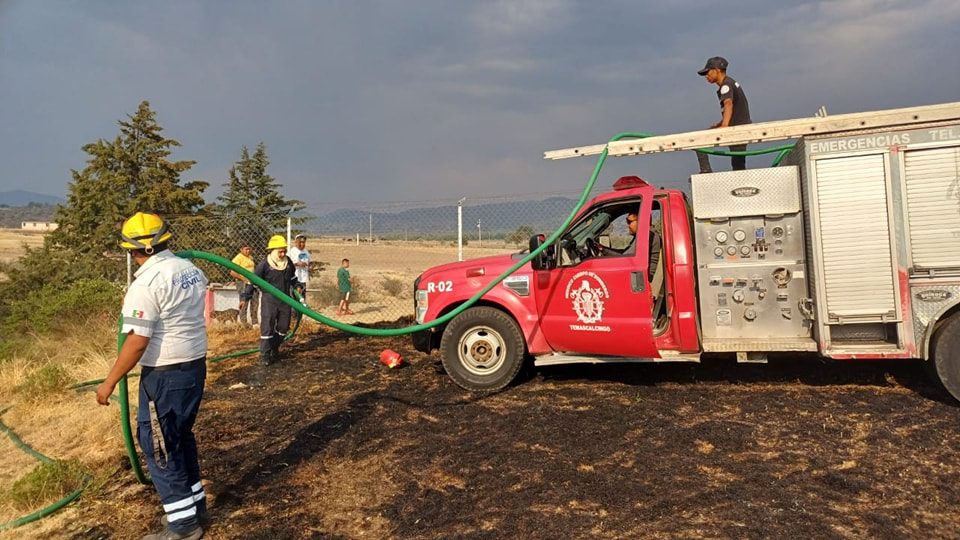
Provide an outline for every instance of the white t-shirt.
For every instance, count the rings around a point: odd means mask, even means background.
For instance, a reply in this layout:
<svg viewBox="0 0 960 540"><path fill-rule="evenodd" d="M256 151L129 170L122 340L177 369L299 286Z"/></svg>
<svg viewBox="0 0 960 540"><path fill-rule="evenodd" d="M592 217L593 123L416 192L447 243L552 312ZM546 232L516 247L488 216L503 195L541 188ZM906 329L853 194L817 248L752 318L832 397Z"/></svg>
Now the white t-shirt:
<svg viewBox="0 0 960 540"><path fill-rule="evenodd" d="M135 273L136 278L124 297L122 334L131 332L150 339L139 363L143 366L153 367L176 364L205 357L207 350L207 338L204 314L205 296L208 280L201 270L188 260L178 257L169 251L163 251L150 257Z"/></svg>
<svg viewBox="0 0 960 540"><path fill-rule="evenodd" d="M310 252L305 248L301 250L294 246L289 248L287 251L288 256L295 264L304 262L308 264L308 266L304 268L296 267L295 274L297 280L305 285L308 283L309 273Z"/></svg>

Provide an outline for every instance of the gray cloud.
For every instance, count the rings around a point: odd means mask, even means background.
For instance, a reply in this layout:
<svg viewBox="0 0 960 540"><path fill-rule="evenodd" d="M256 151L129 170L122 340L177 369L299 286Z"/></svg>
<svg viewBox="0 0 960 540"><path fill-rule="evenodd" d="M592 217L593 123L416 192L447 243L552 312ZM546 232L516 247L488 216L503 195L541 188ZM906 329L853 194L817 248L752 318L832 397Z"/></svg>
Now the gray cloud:
<svg viewBox="0 0 960 540"><path fill-rule="evenodd" d="M799 2L781 6L764 2L675 2L646 5L631 1L584 2L557 0L466 2L190 2L26 2L6 2L0 12L0 177L4 189L22 187L62 196L72 168L84 167L81 144L117 134L115 121L134 111L140 99L150 99L167 134L184 143L176 157L199 161L189 176L221 185L241 146L266 141L273 163L270 170L286 187L288 195L315 203L433 199L579 189L594 162L543 162L542 150L600 142L620 131L672 132L703 128L720 114L712 88L694 74L706 57L720 53L731 60L730 73L746 86L755 120L809 116L822 104L835 113L955 101L960 83L960 61L956 57L960 4L948 0ZM609 176L630 170L661 184L682 186L693 167L693 156L671 155L611 162Z"/></svg>

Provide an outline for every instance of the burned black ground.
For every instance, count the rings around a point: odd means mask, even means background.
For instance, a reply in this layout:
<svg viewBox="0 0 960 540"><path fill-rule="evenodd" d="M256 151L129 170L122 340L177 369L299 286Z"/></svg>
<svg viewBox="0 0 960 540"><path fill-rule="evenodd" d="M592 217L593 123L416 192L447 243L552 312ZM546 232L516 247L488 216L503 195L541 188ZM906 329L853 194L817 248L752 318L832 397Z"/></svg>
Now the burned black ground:
<svg viewBox="0 0 960 540"><path fill-rule="evenodd" d="M779 537L853 538L960 537L960 409L927 383L921 365L906 362L838 363L809 359L776 358L767 365L743 365L717 360L694 365L563 366L532 371L521 383L495 395L480 396L464 392L443 374L437 358L414 352L407 338L365 338L324 330L298 338L283 362L264 369L248 357L213 366L197 430L214 520L207 538L504 538ZM119 486L103 489L84 504L72 537L132 537L154 528L160 509L150 489L134 487L130 473L120 472ZM383 348L398 350L410 364L391 371L376 361Z"/></svg>

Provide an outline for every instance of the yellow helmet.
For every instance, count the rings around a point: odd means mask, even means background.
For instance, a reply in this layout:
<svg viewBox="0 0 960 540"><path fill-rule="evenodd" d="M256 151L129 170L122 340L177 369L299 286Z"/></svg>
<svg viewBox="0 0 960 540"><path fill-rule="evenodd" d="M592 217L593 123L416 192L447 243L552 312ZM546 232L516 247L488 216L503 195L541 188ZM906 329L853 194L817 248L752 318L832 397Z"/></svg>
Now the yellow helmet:
<svg viewBox="0 0 960 540"><path fill-rule="evenodd" d="M167 223L158 215L151 213L138 212L123 223L121 231L121 239L120 246L127 249L141 249L151 254L156 246L167 242L172 236Z"/></svg>
<svg viewBox="0 0 960 540"><path fill-rule="evenodd" d="M282 235L275 235L270 238L267 246L267 250L270 250L289 247L286 240Z"/></svg>

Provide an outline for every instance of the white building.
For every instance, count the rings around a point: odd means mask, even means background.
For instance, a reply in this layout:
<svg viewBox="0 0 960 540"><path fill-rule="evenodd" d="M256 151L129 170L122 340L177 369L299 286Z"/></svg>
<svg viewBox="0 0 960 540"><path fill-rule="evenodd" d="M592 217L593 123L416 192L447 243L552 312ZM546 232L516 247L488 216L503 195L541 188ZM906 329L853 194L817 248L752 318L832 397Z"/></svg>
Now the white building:
<svg viewBox="0 0 960 540"><path fill-rule="evenodd" d="M31 221L23 221L21 224L21 229L27 231L34 231L47 232L55 230L58 228L58 224L53 222Z"/></svg>

